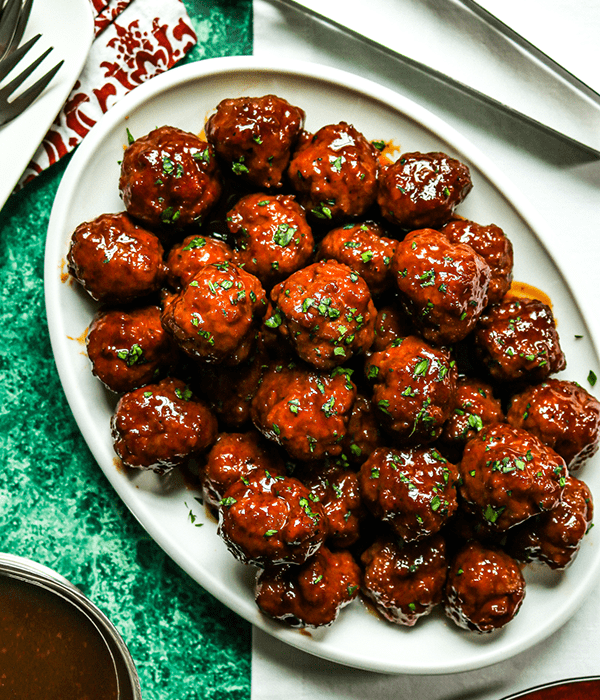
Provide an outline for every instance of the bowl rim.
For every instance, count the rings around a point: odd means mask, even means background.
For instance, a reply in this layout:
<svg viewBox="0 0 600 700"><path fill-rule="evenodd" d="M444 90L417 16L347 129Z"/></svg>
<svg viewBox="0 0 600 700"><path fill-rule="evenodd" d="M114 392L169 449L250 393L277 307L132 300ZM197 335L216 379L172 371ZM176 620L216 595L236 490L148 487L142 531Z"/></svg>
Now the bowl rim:
<svg viewBox="0 0 600 700"><path fill-rule="evenodd" d="M22 556L0 552L0 577L16 579L28 584L37 586L59 597L74 607L90 621L106 645L114 665L115 674L119 687L119 697L121 697L121 689L131 690L131 700L142 700L138 674L132 656L119 632L107 616L78 588L65 577L44 564Z"/></svg>

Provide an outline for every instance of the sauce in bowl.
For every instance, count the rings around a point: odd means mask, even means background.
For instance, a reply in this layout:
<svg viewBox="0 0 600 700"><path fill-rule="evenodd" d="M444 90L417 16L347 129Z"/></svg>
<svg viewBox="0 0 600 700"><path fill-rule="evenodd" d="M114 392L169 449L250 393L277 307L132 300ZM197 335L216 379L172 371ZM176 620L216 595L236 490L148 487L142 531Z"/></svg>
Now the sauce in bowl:
<svg viewBox="0 0 600 700"><path fill-rule="evenodd" d="M78 589L60 574L39 563L23 557L0 552L0 699L5 700L142 700L140 685L134 662L120 634L108 618Z"/></svg>
<svg viewBox="0 0 600 700"><path fill-rule="evenodd" d="M119 700L117 672L113 656L98 628L84 612L62 596L33 583L6 576L0 576L0 697L7 699L47 700L54 697L63 700Z"/></svg>

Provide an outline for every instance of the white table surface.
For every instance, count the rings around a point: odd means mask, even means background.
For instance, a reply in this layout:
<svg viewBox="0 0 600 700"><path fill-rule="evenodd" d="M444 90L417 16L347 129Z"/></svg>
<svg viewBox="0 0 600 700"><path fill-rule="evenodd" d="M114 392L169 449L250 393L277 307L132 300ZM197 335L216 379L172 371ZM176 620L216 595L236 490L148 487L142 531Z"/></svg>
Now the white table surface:
<svg viewBox="0 0 600 700"><path fill-rule="evenodd" d="M570 143L554 137L421 74L320 23L268 0L254 0L254 52L258 57L276 59L283 56L337 67L363 76L399 92L438 115L483 150L518 187L548 223L548 248L556 254L595 336L600 338L600 160ZM600 674L600 581L599 586L575 616L549 639L517 657L478 671L442 676L385 676L341 667L290 648L256 630L254 634L252 664L252 700L273 700L288 697L301 700L339 699L372 697L381 700L404 697L422 700L493 700L540 683L565 678ZM347 0L348 12L376 13L384 23L386 3L404 0ZM571 24L578 3L568 3ZM544 0L527 0L528 6L537 3L542 11ZM582 22L586 22L585 4L581 6ZM544 99L543 95L532 94L531 99Z"/></svg>

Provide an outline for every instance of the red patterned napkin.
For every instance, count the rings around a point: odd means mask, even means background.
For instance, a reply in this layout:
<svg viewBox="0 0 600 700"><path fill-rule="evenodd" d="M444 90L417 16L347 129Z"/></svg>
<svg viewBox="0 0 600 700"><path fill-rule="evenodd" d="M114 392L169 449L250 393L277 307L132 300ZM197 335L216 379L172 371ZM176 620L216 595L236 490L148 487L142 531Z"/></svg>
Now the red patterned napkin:
<svg viewBox="0 0 600 700"><path fill-rule="evenodd" d="M20 187L75 148L104 113L122 97L138 85L154 76L167 70L184 57L196 42L196 36L181 0L90 0L95 13L95 37L84 68L67 101L21 178Z"/></svg>

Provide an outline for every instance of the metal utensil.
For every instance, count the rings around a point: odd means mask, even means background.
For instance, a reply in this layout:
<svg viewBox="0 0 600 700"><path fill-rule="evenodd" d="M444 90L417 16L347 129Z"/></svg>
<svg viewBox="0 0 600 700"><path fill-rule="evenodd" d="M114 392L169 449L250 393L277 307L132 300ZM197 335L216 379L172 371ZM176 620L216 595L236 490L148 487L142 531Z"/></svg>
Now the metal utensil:
<svg viewBox="0 0 600 700"><path fill-rule="evenodd" d="M33 0L7 0L5 4L0 3L0 60L14 51L18 46L23 36L31 11Z"/></svg>
<svg viewBox="0 0 600 700"><path fill-rule="evenodd" d="M596 157L600 152L600 95L560 67L529 42L480 8L474 0L446 0L442 3L419 0L397 0L384 4L381 0L367 12L350 12L344 0L270 0L276 5L290 8L338 30L419 71L474 98L592 152ZM462 37L462 44L455 38Z"/></svg>
<svg viewBox="0 0 600 700"><path fill-rule="evenodd" d="M20 47L19 44L24 33L31 10L33 0L7 0L0 10L0 83L5 79L42 35L38 34ZM62 60L13 100L9 100L15 91L19 88L44 60L52 50L51 46L0 90L0 127L15 118L31 105L52 80L62 65Z"/></svg>

